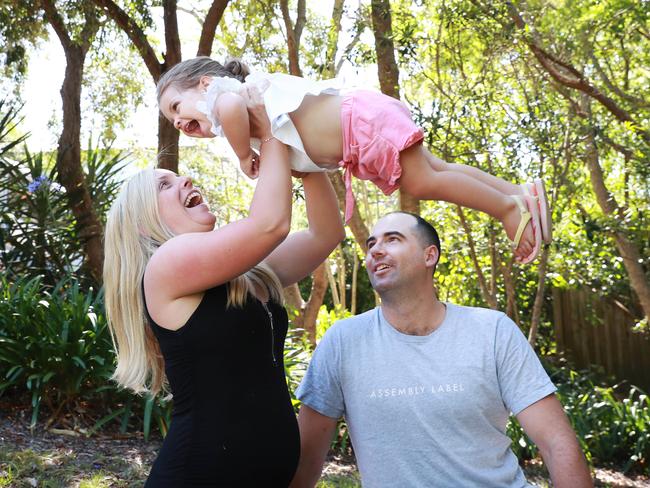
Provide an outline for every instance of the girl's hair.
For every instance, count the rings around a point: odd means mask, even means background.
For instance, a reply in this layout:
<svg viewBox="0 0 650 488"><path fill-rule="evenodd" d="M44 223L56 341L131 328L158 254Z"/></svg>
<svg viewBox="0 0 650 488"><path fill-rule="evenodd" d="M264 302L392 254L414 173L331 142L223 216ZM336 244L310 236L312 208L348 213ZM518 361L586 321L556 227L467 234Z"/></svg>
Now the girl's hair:
<svg viewBox="0 0 650 488"><path fill-rule="evenodd" d="M237 59L230 59L223 65L216 61L206 56L200 56L176 64L162 75L157 84L157 99L159 103L162 94L171 86L175 86L180 90L186 90L197 86L202 76L223 77L231 77L243 82L250 72L249 68L243 63Z"/></svg>
<svg viewBox="0 0 650 488"><path fill-rule="evenodd" d="M157 395L166 385L163 358L156 338L146 316L144 300L143 279L147 263L156 250L165 242L174 237L172 231L162 222L158 206L158 194L154 168L141 171L124 184L109 213L105 233L105 251L104 272L105 306L113 342L117 355L117 366L112 378L121 385L137 393L150 392ZM242 306L256 286L266 287L272 299L282 303L281 284L272 270L263 262L244 274L235 278L228 283L228 293L227 306Z"/></svg>

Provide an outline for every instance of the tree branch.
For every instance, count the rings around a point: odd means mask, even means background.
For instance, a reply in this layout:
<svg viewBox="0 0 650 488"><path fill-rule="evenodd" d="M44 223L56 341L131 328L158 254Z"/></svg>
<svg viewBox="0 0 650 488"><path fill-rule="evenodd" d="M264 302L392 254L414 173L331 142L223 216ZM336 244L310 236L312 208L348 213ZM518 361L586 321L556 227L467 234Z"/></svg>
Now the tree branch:
<svg viewBox="0 0 650 488"><path fill-rule="evenodd" d="M65 24L62 18L59 14L52 0L42 0L41 3L48 21L59 38L61 43L65 49L70 49L72 46L72 41L68 34Z"/></svg>
<svg viewBox="0 0 650 488"><path fill-rule="evenodd" d="M230 0L214 0L209 9L202 26L202 29L197 51L197 56L210 56L214 40L216 29L222 18L224 12Z"/></svg>
<svg viewBox="0 0 650 488"><path fill-rule="evenodd" d="M288 5L288 0L280 0L280 6L283 19L285 26L289 59L289 73L295 76L302 76L301 70L299 64L299 57L298 53L299 45L299 39L296 39L294 28L291 20Z"/></svg>
<svg viewBox="0 0 650 488"><path fill-rule="evenodd" d="M297 15L296 22L294 26L294 33L297 45L300 45L302 32L306 23L306 4L305 0L298 0L297 11Z"/></svg>
<svg viewBox="0 0 650 488"><path fill-rule="evenodd" d="M488 288L486 279L478 260L476 250L475 242L471 234L471 230L468 224L463 211L461 207L457 205L456 210L467 239L470 256L472 261L483 297L490 308L497 309L497 304L496 297L492 294Z"/></svg>
<svg viewBox="0 0 650 488"><path fill-rule="evenodd" d="M163 69L163 72L181 61L181 49L178 28L178 24L176 6L176 0L163 0L163 17L165 36L165 41L166 51L164 55L165 61Z"/></svg>
<svg viewBox="0 0 650 488"><path fill-rule="evenodd" d="M156 83L162 74L162 63L159 62L154 50L148 41L146 35L133 19L123 10L111 0L93 0L95 4L102 8L111 19L125 32L140 54L148 70Z"/></svg>
<svg viewBox="0 0 650 488"><path fill-rule="evenodd" d="M591 84L583 74L569 64L557 58L543 49L539 41L533 36L524 35L524 40L540 63L553 78L565 86L581 91L597 101L602 105L620 121L631 123L635 126L634 130L650 145L650 133L642 128L641 124L637 123L631 115L621 107L612 99L601 92L598 88ZM514 22L515 26L521 31L525 31L527 25L517 10L512 3L507 2L509 13Z"/></svg>

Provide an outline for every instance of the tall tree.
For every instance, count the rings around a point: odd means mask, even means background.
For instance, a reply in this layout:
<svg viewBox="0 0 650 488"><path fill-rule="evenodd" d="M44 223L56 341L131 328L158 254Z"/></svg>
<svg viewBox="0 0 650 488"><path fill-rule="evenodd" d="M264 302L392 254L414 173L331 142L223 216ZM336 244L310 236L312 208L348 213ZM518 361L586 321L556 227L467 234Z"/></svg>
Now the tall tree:
<svg viewBox="0 0 650 488"><path fill-rule="evenodd" d="M70 207L76 219L79 236L83 243L86 257L86 265L91 275L97 282L101 282L103 259L102 226L94 208L81 163L80 135L81 125L81 92L84 64L89 49L100 25L95 7L85 1L73 6L73 10L79 11L82 19L78 20L64 12L53 0L40 0L45 18L53 28L63 48L66 59L65 75L61 91L63 106L63 128L58 142L57 163L58 177L66 192ZM64 21L64 16L68 16L68 22Z"/></svg>
<svg viewBox="0 0 650 488"><path fill-rule="evenodd" d="M288 2L288 0L280 0L280 6L284 23L289 57L289 73L295 76L302 76L299 61L299 48L302 34L306 21L306 0L298 0L297 5L297 14L295 24L291 19Z"/></svg>
<svg viewBox="0 0 650 488"><path fill-rule="evenodd" d="M163 73L182 60L177 14L177 0L162 0L165 50L160 61L154 48L150 42L145 31L151 24L150 12L153 5L141 0L129 3L124 7L120 7L112 0L93 0L120 29L124 31L138 51L148 70L155 84ZM158 127L158 138L159 166L174 171L178 171L178 148L179 132L159 112ZM196 56L210 56L212 49L216 29L230 0L213 0L205 14L200 37L196 52Z"/></svg>
<svg viewBox="0 0 650 488"><path fill-rule="evenodd" d="M596 130L589 124L586 128L586 151L584 157L589 172L591 184L599 206L607 217L615 219L620 222L625 222L625 215L629 210L619 203L616 198L606 186L604 175L600 161ZM637 295L647 321L650 321L650 285L642 265L643 260L638 247L628 236L621 224L613 228L613 237L630 279L631 285ZM582 110L590 116L591 112L591 98L586 94L582 94Z"/></svg>
<svg viewBox="0 0 650 488"><path fill-rule="evenodd" d="M399 69L395 57L395 48L393 38L391 10L389 0L371 0L372 24L375 41L375 48L377 59L378 76L381 92L396 99L400 100ZM420 213L419 200L400 189L400 207L402 210L418 214Z"/></svg>

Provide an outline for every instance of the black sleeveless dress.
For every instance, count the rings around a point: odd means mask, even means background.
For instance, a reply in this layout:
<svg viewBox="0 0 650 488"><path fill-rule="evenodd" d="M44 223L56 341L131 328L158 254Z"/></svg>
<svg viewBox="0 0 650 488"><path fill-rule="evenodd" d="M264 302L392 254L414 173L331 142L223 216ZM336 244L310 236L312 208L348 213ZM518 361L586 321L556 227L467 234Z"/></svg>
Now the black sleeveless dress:
<svg viewBox="0 0 650 488"><path fill-rule="evenodd" d="M207 290L196 310L184 326L175 332L162 328L149 318L164 358L165 370L173 397L173 408L171 425L144 488L222 487L286 487L292 479L297 466L300 449L299 432L286 381L283 358L283 348L288 325L287 313L279 303L264 304L251 296L242 308L226 308L227 284Z"/></svg>

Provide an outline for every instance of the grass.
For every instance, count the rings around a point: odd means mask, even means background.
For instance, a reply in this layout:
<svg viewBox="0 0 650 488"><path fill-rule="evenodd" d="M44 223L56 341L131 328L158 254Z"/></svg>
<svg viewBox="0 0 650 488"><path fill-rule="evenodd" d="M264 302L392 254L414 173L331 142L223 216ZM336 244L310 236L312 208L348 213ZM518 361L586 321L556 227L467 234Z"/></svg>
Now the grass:
<svg viewBox="0 0 650 488"><path fill-rule="evenodd" d="M122 460L117 458L107 458L98 460L91 463L85 462L72 453L62 453L56 449L37 453L30 449L13 451L2 448L0 452L0 487L23 488L67 488L75 485L81 488L124 488L143 485L146 474L146 470L135 468Z"/></svg>
<svg viewBox="0 0 650 488"><path fill-rule="evenodd" d="M361 483L358 474L354 473L353 474L339 475L327 475L317 484L317 488L361 488Z"/></svg>
<svg viewBox="0 0 650 488"><path fill-rule="evenodd" d="M90 462L69 451L51 450L36 452L30 449L12 451L5 448L0 448L0 488L66 488L74 486L80 488L129 488L143 485L147 475L148 467L138 467L116 456L97 456ZM356 471L342 474L331 474L324 476L317 486L319 488L357 488L361 486L358 473Z"/></svg>

